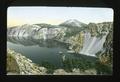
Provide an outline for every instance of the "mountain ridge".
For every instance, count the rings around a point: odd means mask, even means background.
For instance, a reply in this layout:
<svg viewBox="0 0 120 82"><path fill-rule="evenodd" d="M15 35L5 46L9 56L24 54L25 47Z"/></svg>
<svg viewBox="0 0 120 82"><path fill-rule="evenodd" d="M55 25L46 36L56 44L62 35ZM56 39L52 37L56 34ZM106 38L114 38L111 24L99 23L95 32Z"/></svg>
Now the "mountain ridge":
<svg viewBox="0 0 120 82"><path fill-rule="evenodd" d="M8 28L8 29L7 33L8 37L16 37L20 38L24 37L25 40L25 38L28 39L47 40L55 40L63 43L67 43L71 45L70 47L69 45L69 49L75 51L77 53L83 53L88 52L85 54L91 54L95 55L96 54L92 54L102 49L104 42L105 40L106 42L106 37L109 32L112 27L113 29L113 23L111 22L104 22L100 23L90 23L86 25L88 26L84 27L84 26L79 28L75 26L70 28L66 26L55 25L47 24L43 23L45 24L38 24L40 25L36 24L31 25L25 24L26 25L22 25L20 26L24 28L17 27L15 28ZM73 22L77 21L78 22L77 20L68 20L68 22Z"/></svg>

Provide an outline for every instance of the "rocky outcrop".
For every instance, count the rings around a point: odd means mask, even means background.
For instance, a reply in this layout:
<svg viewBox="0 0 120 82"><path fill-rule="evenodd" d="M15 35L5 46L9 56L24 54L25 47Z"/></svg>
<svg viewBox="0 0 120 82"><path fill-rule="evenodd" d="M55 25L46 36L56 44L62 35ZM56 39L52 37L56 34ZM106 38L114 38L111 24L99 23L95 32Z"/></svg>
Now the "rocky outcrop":
<svg viewBox="0 0 120 82"><path fill-rule="evenodd" d="M98 37L102 36L101 37L107 33L113 26L113 23L111 22L103 22L101 23L96 23L98 24L94 23L89 23L88 26L87 30L90 32L92 37L97 36Z"/></svg>
<svg viewBox="0 0 120 82"><path fill-rule="evenodd" d="M63 69L58 69L54 71L53 75L96 75L96 70L92 69L86 70L84 72L79 70L80 69L75 68L71 71L73 72L67 72Z"/></svg>
<svg viewBox="0 0 120 82"><path fill-rule="evenodd" d="M41 75L46 74L47 70L45 67L40 67L34 63L29 59L22 55L13 51L13 50L8 49L7 52L7 73L8 75L12 74L23 75Z"/></svg>
<svg viewBox="0 0 120 82"><path fill-rule="evenodd" d="M69 43L70 44L69 49L75 52L75 53L79 53L79 52L83 47L84 37L84 33L83 32L79 32L79 33L73 36L68 38L66 41L66 43Z"/></svg>
<svg viewBox="0 0 120 82"><path fill-rule="evenodd" d="M7 55L7 72L10 73L10 72L18 74L20 73L20 70L17 62L15 58L14 60L14 58L9 52Z"/></svg>

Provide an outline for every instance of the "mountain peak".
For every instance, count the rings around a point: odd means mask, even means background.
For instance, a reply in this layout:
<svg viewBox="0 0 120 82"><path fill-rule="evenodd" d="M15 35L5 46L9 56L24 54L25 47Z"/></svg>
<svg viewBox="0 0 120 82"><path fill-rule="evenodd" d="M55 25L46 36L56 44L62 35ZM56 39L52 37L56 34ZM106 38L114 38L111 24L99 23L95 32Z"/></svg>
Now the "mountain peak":
<svg viewBox="0 0 120 82"><path fill-rule="evenodd" d="M80 22L78 20L74 19L70 19L65 22Z"/></svg>
<svg viewBox="0 0 120 82"><path fill-rule="evenodd" d="M60 26L68 26L77 27L81 27L85 25L87 25L75 19L70 19L60 24Z"/></svg>

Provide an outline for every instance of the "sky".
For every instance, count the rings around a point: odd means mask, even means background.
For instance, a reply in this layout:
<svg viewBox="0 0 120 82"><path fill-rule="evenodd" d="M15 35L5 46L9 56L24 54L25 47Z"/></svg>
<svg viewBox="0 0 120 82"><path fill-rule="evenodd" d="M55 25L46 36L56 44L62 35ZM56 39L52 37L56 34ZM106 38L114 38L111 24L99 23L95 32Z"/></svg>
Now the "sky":
<svg viewBox="0 0 120 82"><path fill-rule="evenodd" d="M23 7L8 7L7 14L7 26L9 27L19 25L28 24L45 23L56 25L57 25L70 19L77 19L79 21L87 24L91 22L97 23L102 22L108 21L112 22L113 20L113 9L109 8L100 8L96 7L98 8L92 7L55 7L39 6L33 7L29 6L25 7L21 6Z"/></svg>

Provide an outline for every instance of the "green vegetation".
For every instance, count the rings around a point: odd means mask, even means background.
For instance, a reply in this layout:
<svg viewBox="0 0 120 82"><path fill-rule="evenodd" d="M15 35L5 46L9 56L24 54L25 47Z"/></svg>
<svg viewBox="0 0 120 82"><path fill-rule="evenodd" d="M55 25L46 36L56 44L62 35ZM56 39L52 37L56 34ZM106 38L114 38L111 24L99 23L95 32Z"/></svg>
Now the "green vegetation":
<svg viewBox="0 0 120 82"><path fill-rule="evenodd" d="M41 62L40 66L42 66L46 68L47 68L47 73L50 74L51 73L52 74L53 73L55 69L56 69L58 68L54 65L46 61L42 61L44 62Z"/></svg>
<svg viewBox="0 0 120 82"><path fill-rule="evenodd" d="M63 63L63 67L67 72L71 72L73 70L71 69L78 68L82 71L84 71L88 69L96 67L94 66L96 65L92 62L88 61L84 59L78 58L80 59L73 59L67 58Z"/></svg>
<svg viewBox="0 0 120 82"><path fill-rule="evenodd" d="M95 64L96 64L94 60L94 62L89 59L88 61L87 58L79 57L81 58L66 58L63 62L62 60L62 65L64 66L60 67L65 70L67 72L73 72L71 71L75 68L77 68L84 72L85 70L95 68ZM46 68L47 68L48 72L47 70L47 73L52 74L56 68L57 70L58 68L58 67L46 61L42 61L44 62L41 62L40 66L42 66Z"/></svg>
<svg viewBox="0 0 120 82"><path fill-rule="evenodd" d="M96 71L97 69L97 74L99 75L103 75L106 74L104 75L108 74L112 74L112 68L108 65L106 65L99 62L101 61L97 61L95 65Z"/></svg>

